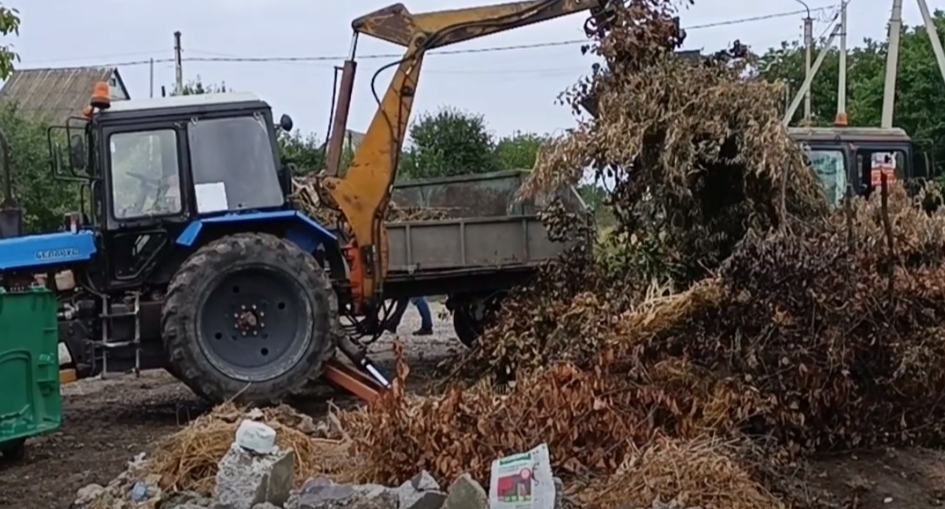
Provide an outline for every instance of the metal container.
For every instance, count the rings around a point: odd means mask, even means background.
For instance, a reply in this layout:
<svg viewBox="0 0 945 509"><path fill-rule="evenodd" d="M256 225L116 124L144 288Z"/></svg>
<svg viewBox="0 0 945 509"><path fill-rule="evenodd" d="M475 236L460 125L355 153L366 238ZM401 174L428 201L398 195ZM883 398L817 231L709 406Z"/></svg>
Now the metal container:
<svg viewBox="0 0 945 509"><path fill-rule="evenodd" d="M56 296L46 288L36 287L20 292L6 292L0 288L0 386L4 387L0 395L0 453L7 459L21 459L25 452L24 444L27 438L56 430L61 425L62 417L60 386L57 315L58 307Z"/></svg>

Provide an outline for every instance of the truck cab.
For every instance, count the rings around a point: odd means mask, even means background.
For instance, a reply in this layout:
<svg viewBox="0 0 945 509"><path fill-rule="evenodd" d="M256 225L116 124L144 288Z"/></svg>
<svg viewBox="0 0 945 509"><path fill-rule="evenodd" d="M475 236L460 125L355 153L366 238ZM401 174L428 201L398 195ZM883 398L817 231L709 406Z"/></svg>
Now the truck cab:
<svg viewBox="0 0 945 509"><path fill-rule="evenodd" d="M904 130L897 128L831 127L789 127L789 135L802 146L807 159L820 179L831 203L837 205L847 194L850 188L855 195L867 196L880 186L884 174L889 183L895 180L909 182L929 178L931 166L925 153L918 149Z"/></svg>

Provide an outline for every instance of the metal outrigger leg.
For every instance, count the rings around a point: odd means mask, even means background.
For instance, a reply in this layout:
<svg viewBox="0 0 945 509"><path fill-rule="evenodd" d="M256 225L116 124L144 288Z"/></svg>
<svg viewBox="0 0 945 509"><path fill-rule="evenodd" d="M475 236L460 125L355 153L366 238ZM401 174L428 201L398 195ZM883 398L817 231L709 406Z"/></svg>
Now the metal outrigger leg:
<svg viewBox="0 0 945 509"><path fill-rule="evenodd" d="M392 383L381 372L377 365L368 358L365 352L346 337L338 344L339 348L355 367L350 366L334 358L326 365L323 376L328 382L368 403L373 402L383 391L391 389Z"/></svg>

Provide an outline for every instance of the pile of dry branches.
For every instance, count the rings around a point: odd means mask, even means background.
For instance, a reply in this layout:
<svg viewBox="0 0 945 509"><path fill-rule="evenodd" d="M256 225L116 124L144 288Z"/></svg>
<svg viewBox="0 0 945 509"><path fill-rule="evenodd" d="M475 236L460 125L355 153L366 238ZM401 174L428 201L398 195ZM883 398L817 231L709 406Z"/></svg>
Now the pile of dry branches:
<svg viewBox="0 0 945 509"><path fill-rule="evenodd" d="M945 212L927 214L897 186L831 213L815 176L779 122L779 87L745 78L747 60L741 50L723 53L696 67L671 56L683 37L667 1L645 0L619 10L615 27L592 46L608 63L572 91L569 102L596 112L544 153L526 192L540 193L577 180L583 168L591 168L610 185L610 204L619 222L606 258L593 261L587 251L548 269L537 284L508 300L498 322L483 338L476 358L509 387L498 392L490 380L452 390L439 399L414 399L396 391L368 410L344 415L359 452L373 467L362 475L382 482L402 479L423 467L447 481L461 471L472 471L483 481L492 459L548 442L555 470L566 477L615 476L608 489L618 494L587 502L593 506L614 507L680 497L714 507L777 507L770 494L753 480L759 473L734 453L706 444L704 436L750 439L765 447L768 462L835 448L945 440L945 407L938 398L945 386ZM711 480L688 482L705 470L669 473L668 458L718 471ZM559 234L577 225L553 211L549 223ZM642 486L626 482L626 476L655 478Z"/></svg>
<svg viewBox="0 0 945 509"><path fill-rule="evenodd" d="M321 182L319 176L309 176L293 178L293 191L290 197L294 205L311 217L325 225L334 226L343 224L342 215L336 208L330 206L323 201L318 191ZM413 207L402 207L390 201L386 210L386 222L399 222L443 219L449 216L447 211L435 208Z"/></svg>
<svg viewBox="0 0 945 509"><path fill-rule="evenodd" d="M349 445L345 440L324 438L310 417L299 414L289 407L284 406L263 410L244 411L230 404L225 404L216 408L210 413L197 419L185 428L167 437L155 447L155 452L147 473L159 475L161 487L166 490L179 491L188 490L212 496L219 462L232 445L236 431L243 419L252 419L265 423L277 431L277 446L292 450L295 456L296 474L296 484L300 484L309 478L320 475L330 475L341 482L349 477L352 466L348 453Z"/></svg>

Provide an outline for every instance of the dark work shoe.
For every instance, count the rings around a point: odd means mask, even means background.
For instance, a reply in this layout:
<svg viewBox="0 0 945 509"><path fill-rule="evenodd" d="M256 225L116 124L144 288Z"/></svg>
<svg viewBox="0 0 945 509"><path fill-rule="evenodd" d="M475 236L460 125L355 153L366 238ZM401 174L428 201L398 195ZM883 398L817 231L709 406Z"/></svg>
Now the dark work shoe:
<svg viewBox="0 0 945 509"><path fill-rule="evenodd" d="M413 333L414 336L426 336L433 335L433 333L432 329L422 328Z"/></svg>

